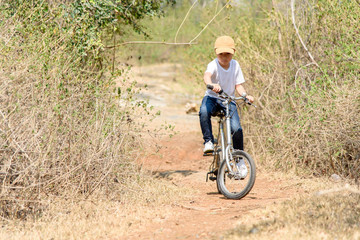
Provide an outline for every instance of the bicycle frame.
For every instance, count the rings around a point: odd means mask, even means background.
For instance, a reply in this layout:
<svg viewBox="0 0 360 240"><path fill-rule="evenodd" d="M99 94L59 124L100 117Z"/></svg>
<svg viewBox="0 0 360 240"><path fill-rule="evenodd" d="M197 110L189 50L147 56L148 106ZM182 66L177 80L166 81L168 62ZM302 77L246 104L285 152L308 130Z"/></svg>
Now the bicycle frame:
<svg viewBox="0 0 360 240"><path fill-rule="evenodd" d="M232 158L231 153L233 149L232 139L231 134L231 130L230 117L231 119L229 105L231 101L232 100L226 99L223 102L223 103L225 107L225 114L224 118L220 118L219 123L220 128L219 131L221 138L221 146L224 151L222 151L222 159L225 159L227 165L230 170L232 169L230 165L230 161L228 161ZM224 121L226 125L226 134L225 136L224 129ZM226 146L225 143L225 137L226 139Z"/></svg>
<svg viewBox="0 0 360 240"><path fill-rule="evenodd" d="M221 147L223 151L222 152L222 160L226 159L225 160L228 168L231 171L230 174L234 174L234 173L230 164L230 160L232 160L232 156L231 152L234 150L233 147L232 139L231 134L231 125L230 120L231 118L230 113L230 109L229 105L233 100L237 106L236 100L244 100L244 102L255 107L257 107L255 105L249 102L246 97L246 94L240 97L234 97L230 96L221 90L218 95L223 98L223 103L225 107L225 115L224 117L220 117L219 123L220 127L219 130L221 137ZM224 132L224 122L225 120L226 130L226 135ZM211 85L207 85L208 90L213 88ZM226 139L226 146L225 143L225 137Z"/></svg>

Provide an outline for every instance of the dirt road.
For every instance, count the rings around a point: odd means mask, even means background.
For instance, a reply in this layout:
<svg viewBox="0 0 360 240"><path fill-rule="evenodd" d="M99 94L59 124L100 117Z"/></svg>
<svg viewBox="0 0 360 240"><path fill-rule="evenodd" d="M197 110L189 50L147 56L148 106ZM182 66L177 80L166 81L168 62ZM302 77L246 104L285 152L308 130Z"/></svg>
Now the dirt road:
<svg viewBox="0 0 360 240"><path fill-rule="evenodd" d="M215 182L206 182L206 174L211 161L211 157L202 157L202 150L203 146L198 117L196 113L190 114L185 114L185 106L187 102L196 102L198 107L199 102L185 94L180 94L173 89L175 74L173 65L169 64L162 65L135 68L139 85L149 85L148 90L142 92L141 96L148 99L152 105L161 110L162 114L154 124L168 123L176 126L175 131L179 132L172 138L165 137L159 141L161 148L157 154L150 153L142 159L143 166L157 177L167 179L179 187L195 190L191 198L184 201L175 202L170 206L163 206L168 210L168 214L154 215L154 219L148 221L139 228L130 233L125 239L221 239L226 231L235 227L248 212L254 209L262 208L270 204L288 199L299 191L296 182L275 179L272 174L259 170L254 188L246 197L240 200L229 200L217 193Z"/></svg>

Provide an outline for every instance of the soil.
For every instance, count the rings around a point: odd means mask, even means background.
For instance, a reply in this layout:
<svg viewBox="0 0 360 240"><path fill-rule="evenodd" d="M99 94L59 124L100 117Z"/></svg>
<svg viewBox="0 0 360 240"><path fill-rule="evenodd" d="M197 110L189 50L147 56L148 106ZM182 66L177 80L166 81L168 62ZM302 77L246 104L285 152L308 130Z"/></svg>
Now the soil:
<svg viewBox="0 0 360 240"><path fill-rule="evenodd" d="M180 200L169 206L163 206L169 210L167 214L157 215L153 218L130 232L126 239L221 239L227 230L233 229L246 214L255 209L263 208L268 205L289 199L300 191L295 182L272 177L275 173L270 173L260 169L257 170L257 176L255 185L251 192L244 198L240 200L230 200L217 193L216 182L210 181L206 182L206 174L213 158L202 156L203 142L197 113L200 102L195 98L176 90L179 86L176 80L181 67L170 64L133 68L140 87L147 84L149 89L141 91L140 96L149 100L150 104L161 110L162 114L153 124L159 126L164 123L175 125L176 135L172 138L164 137L158 142L161 147L158 153L150 152L141 160L144 168L152 172L156 177L166 179L179 187L195 190L190 199ZM187 114L185 105L189 103L196 104L197 108L195 112Z"/></svg>

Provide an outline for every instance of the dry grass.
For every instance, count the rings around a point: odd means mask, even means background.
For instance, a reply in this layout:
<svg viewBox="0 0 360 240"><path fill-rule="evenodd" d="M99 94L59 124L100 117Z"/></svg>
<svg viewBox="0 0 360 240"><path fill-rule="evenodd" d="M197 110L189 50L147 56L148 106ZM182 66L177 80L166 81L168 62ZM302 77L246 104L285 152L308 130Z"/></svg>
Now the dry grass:
<svg viewBox="0 0 360 240"><path fill-rule="evenodd" d="M274 169L282 169L299 173L329 176L334 173L341 174L344 176L355 179L359 179L360 128L358 116L360 115L359 98L358 100L360 85L354 81L354 85L346 85L338 88L332 93L327 96L314 96L310 98L311 104L304 103L303 107L296 114L283 109L281 115L274 115L273 119L265 112L267 107L264 107L261 112L252 110L252 114L266 114L260 117L264 120L273 122L267 127L261 126L257 120L253 121L250 116L245 115L246 121L246 130L249 134L247 143L255 155L268 167ZM262 155L261 152L268 152L269 154ZM331 94L337 95L332 98ZM289 96L290 99L294 97Z"/></svg>
<svg viewBox="0 0 360 240"><path fill-rule="evenodd" d="M306 187L310 193L303 195L282 203L272 205L264 209L254 211L241 219L237 227L226 235L224 239L355 239L360 239L360 192L358 187L347 185L344 182L340 183L335 183L324 180L318 180L312 179L302 186Z"/></svg>
<svg viewBox="0 0 360 240"><path fill-rule="evenodd" d="M138 90L127 74L127 69L116 68L111 72L105 62L109 60L107 53L99 54L99 44L93 43L91 50L86 48L91 42L85 32L75 31L79 24L72 22L60 1L48 2L47 1L5 4L0 16L5 20L0 23L0 180L1 187L0 200L0 217L7 219L31 220L43 216L55 199L71 199L86 200L96 192L111 200L132 188L137 192L140 188L130 183L135 182L141 185L142 174L135 162L142 148L141 134L145 132L148 120L140 117L153 115L146 102L133 99ZM89 42L84 42L85 37Z"/></svg>
<svg viewBox="0 0 360 240"><path fill-rule="evenodd" d="M140 186L136 183L128 184L128 191L124 192L115 199L104 198L103 194L94 194L86 201L82 200L72 199L67 200L61 199L53 199L49 205L47 210L41 218L35 221L31 220L23 221L16 220L8 222L0 231L0 239L89 239L117 239L130 235L135 236L139 229L143 229L148 224L155 221L160 221L174 213L170 210L173 205L192 194L191 190L176 187L167 181L156 180L145 175Z"/></svg>

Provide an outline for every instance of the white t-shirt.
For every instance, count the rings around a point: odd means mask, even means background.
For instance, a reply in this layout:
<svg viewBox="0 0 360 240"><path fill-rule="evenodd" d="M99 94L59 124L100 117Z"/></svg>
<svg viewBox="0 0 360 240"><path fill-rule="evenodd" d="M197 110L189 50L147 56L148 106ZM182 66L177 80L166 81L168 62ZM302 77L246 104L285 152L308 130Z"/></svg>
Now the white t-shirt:
<svg viewBox="0 0 360 240"><path fill-rule="evenodd" d="M226 70L220 65L217 58L208 64L206 71L212 74L211 79L212 83L217 84L221 85L220 86L224 92L231 96L235 96L235 86L239 84L241 84L245 82L242 71L239 64L236 60L232 59L230 62L230 67ZM205 92L205 96L210 96L218 98L218 94L209 89Z"/></svg>

